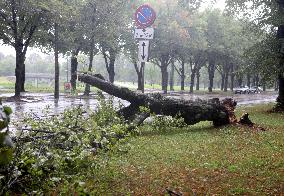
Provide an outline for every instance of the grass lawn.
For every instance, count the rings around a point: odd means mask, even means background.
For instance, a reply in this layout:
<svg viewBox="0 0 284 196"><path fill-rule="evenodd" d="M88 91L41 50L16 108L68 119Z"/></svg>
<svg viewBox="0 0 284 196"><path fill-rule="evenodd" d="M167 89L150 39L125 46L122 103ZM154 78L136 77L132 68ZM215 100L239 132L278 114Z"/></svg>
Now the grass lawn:
<svg viewBox="0 0 284 196"><path fill-rule="evenodd" d="M284 191L284 114L274 114L267 112L273 105L259 105L252 107L240 107L237 112L238 116L245 111L250 112L252 120L266 129L266 132L260 132L252 131L246 128L231 126L219 128L213 128L210 122L206 122L200 123L194 126L183 128L166 128L159 131L154 131L147 127L142 127L140 135L130 140L130 146L127 153L121 153L110 156L100 157L96 158L98 162L105 161L88 179L85 191L98 195L166 195L166 187L174 191L181 192L186 195L283 195Z"/></svg>
<svg viewBox="0 0 284 196"><path fill-rule="evenodd" d="M30 81L29 81L25 83L25 89L27 92L36 93L53 93L54 91L54 87L52 84L51 86L46 83L42 84L37 85L39 86L35 86L35 84ZM14 81L7 79L7 77L0 77L0 93L14 93L15 84ZM78 93L83 93L85 89L85 84L79 82L77 86L77 89ZM63 93L64 93L64 84L62 81L60 84L60 92ZM93 87L91 87L91 90L92 92L97 91L97 88Z"/></svg>
<svg viewBox="0 0 284 196"><path fill-rule="evenodd" d="M0 92L3 91L8 91L13 90L14 86L14 85L13 81L8 79L9 78L4 77L0 77Z"/></svg>

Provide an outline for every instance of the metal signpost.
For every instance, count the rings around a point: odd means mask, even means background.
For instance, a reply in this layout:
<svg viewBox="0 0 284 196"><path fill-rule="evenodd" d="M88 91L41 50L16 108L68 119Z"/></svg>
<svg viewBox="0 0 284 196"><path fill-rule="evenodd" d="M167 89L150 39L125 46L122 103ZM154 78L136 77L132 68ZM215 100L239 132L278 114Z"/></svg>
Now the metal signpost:
<svg viewBox="0 0 284 196"><path fill-rule="evenodd" d="M134 34L134 38L139 40L139 44L138 49L139 47L138 57L141 67L143 78L142 77L143 87L142 91L144 94L144 72L145 62L149 62L149 55L150 41L148 40L152 40L154 37L154 28L149 27L155 22L156 18L156 14L154 10L148 5L143 5L139 7L135 13L135 19L137 27Z"/></svg>

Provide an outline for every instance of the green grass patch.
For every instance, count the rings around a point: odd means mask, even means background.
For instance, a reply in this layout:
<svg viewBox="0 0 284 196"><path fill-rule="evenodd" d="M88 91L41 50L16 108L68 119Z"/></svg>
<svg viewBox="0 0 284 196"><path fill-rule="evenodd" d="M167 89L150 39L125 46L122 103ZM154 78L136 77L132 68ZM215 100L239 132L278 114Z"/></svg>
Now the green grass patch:
<svg viewBox="0 0 284 196"><path fill-rule="evenodd" d="M12 79L8 79L7 77L0 77L0 87L3 88L9 88L13 87L14 83Z"/></svg>
<svg viewBox="0 0 284 196"><path fill-rule="evenodd" d="M157 131L152 131L150 126L145 126L140 129L141 134L130 141L127 153L121 153L110 156L101 157L97 157L99 163L102 163L100 167L91 174L88 183L86 184L85 191L100 195L166 195L166 188L184 193L184 195L202 194L235 195L279 195L283 193L284 165L283 154L284 140L284 127L283 114L276 114L267 112L272 108L272 105L260 105L252 107L243 107L237 110L238 115L244 112L250 112L252 121L266 128L266 131L260 132L253 131L247 128L242 128L235 126L228 126L220 128L213 128L210 122L203 122L196 125L183 128L167 128Z"/></svg>

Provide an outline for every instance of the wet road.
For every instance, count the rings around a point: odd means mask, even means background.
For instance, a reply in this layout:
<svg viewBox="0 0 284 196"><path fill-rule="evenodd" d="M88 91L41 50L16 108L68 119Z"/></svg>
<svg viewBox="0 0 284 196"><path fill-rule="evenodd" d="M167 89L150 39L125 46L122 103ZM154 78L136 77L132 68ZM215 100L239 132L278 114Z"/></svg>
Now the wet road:
<svg viewBox="0 0 284 196"><path fill-rule="evenodd" d="M95 110L98 104L98 97L95 95L91 95L90 98L85 98L81 96L76 97L66 96L64 94L60 95L60 99L56 100L53 98L53 94L49 93L26 93L22 95L26 98L22 98L20 102L8 101L3 101L3 105L6 105L12 108L13 112L11 117L12 121L16 121L22 117L24 113L29 113L31 112L36 114L40 117L44 115L43 112L44 109L49 108L50 111L52 111L51 115L62 113L66 109L78 106L82 106L84 110ZM124 105L128 105L128 102L115 98L114 103L118 105L120 101ZM0 94L1 97L9 97L13 96L13 94Z"/></svg>
<svg viewBox="0 0 284 196"><path fill-rule="evenodd" d="M42 116L42 112L45 108L49 107L53 114L58 114L62 112L66 109L75 106L81 105L84 109L88 109L95 110L98 103L97 96L92 94L90 98L76 97L69 97L62 94L59 100L54 100L53 94L49 93L24 93L25 98L20 102L11 102L3 101L3 104L11 107L13 111L12 121L20 120L24 113L31 112L35 113L39 116ZM245 105L250 105L264 103L275 102L278 94L270 92L272 93L255 94L245 95L234 95L230 97L234 99L238 102L238 106ZM172 93L167 96L175 98L188 100L203 99L209 99L219 97L221 100L229 96L214 94L195 95L189 94L184 94ZM124 105L128 105L129 103L125 101L115 98L114 102L117 104L120 102ZM0 97L9 97L13 96L13 94L0 94Z"/></svg>
<svg viewBox="0 0 284 196"><path fill-rule="evenodd" d="M171 93L170 97L174 97L174 98L187 100L206 99L218 98L222 100L223 99L227 98L231 98L237 101L238 105L238 106L245 105L251 105L258 104L275 102L277 97L277 93L275 92L264 92L266 93L252 94L235 94L230 96L226 95L214 94L205 94L201 95L191 94L183 94Z"/></svg>

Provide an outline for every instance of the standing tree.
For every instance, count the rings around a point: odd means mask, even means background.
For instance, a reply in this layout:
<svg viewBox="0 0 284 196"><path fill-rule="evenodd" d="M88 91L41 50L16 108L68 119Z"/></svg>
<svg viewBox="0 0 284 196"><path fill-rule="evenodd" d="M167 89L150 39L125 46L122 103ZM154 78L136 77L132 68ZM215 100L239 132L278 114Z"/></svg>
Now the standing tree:
<svg viewBox="0 0 284 196"><path fill-rule="evenodd" d="M128 16L128 9L127 2L120 0L113 0L115 1L108 2L104 1L100 2L98 9L101 15L100 16L99 30L98 33L100 36L98 40L100 47L101 52L103 55L105 61L105 65L109 76L109 81L114 84L115 76L115 62L117 57L124 45L123 34L131 23Z"/></svg>
<svg viewBox="0 0 284 196"><path fill-rule="evenodd" d="M99 15L96 1L88 1L88 3L84 6L83 11L83 19L82 23L83 23L86 35L89 42L85 50L89 55L89 63L88 72L92 72L93 67L93 63L94 57L98 52L97 48L96 47L96 38L97 36L96 35L99 23ZM88 84L86 84L84 94L85 96L89 96L90 92L90 85Z"/></svg>
<svg viewBox="0 0 284 196"><path fill-rule="evenodd" d="M69 50L70 42L70 38L68 33L66 33L69 27L70 21L74 16L77 11L76 8L79 7L78 4L72 4L72 2L67 3L63 1L51 1L46 8L46 17L47 19L45 25L38 28L38 32L36 42L36 46L40 46L44 50L54 51L54 69L55 79L54 98L58 100L59 96L60 78L59 53L64 53Z"/></svg>
<svg viewBox="0 0 284 196"><path fill-rule="evenodd" d="M59 69L59 48L58 44L59 40L58 35L58 23L55 23L54 26L54 43L55 41L54 48L55 64L55 83L54 94L54 98L57 99L59 98L59 78L60 74Z"/></svg>
<svg viewBox="0 0 284 196"><path fill-rule="evenodd" d="M15 96L19 97L21 92L25 91L24 85L25 83L25 65L26 53L29 46L36 42L36 35L40 26L44 26L46 23L46 19L45 17L48 4L48 1L38 0L31 0L27 1L23 0L0 0L0 40L2 40L4 44L7 44L13 46L16 52L16 65L15 74L16 78L15 89Z"/></svg>
<svg viewBox="0 0 284 196"><path fill-rule="evenodd" d="M222 39L224 36L224 29L222 25L223 24L224 24L222 20L223 19L220 13L220 10L215 10L211 11L208 11L207 18L207 29L206 34L208 45L207 53L208 59L208 66L209 84L208 88L209 92L213 92L214 81L216 66L218 63L219 58L220 60L220 52L221 52L223 48L222 43Z"/></svg>
<svg viewBox="0 0 284 196"><path fill-rule="evenodd" d="M284 20L283 22L284 14L284 0L272 1L268 1L260 0L262 1L244 0L227 0L227 8L232 12L238 14L242 13L247 13L251 12L258 17L253 18L254 22L263 27L271 26L271 34L274 34L276 39L274 48L278 48L272 56L277 56L278 62L276 65L269 64L270 68L266 69L273 75L275 70L278 76L279 84L279 94L277 100L277 104L276 109L283 111L284 109L284 54L283 50L284 46ZM265 54L265 49L262 53ZM277 31L277 33L274 32Z"/></svg>
<svg viewBox="0 0 284 196"><path fill-rule="evenodd" d="M169 76L168 71L168 66L176 59L180 59L182 58L177 58L178 51L182 51L189 37L188 29L190 25L190 19L188 11L182 7L180 3L176 2L171 4L171 7L168 6L168 4L163 5L159 5L157 8L160 17L157 20L157 26L155 35L155 38L152 43L151 54L152 58L152 62L158 66L161 71L162 81L161 85L164 93L167 93ZM183 71L185 70L181 70L181 72L177 72L184 77ZM180 14L175 14L178 12ZM182 59L186 59L185 57Z"/></svg>

